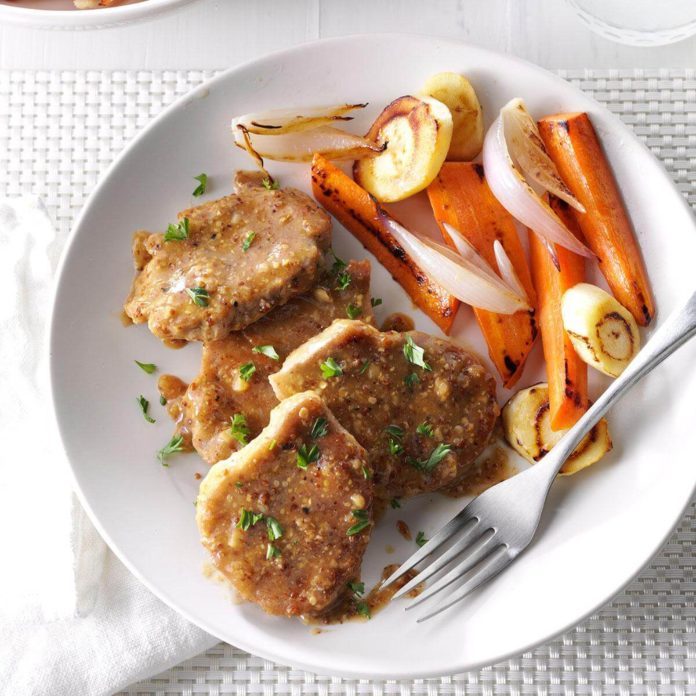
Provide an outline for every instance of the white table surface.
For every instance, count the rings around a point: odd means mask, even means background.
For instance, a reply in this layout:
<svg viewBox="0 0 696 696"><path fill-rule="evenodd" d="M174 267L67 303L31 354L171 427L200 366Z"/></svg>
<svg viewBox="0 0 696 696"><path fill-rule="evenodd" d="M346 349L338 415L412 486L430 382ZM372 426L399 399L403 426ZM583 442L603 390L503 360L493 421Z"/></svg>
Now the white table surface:
<svg viewBox="0 0 696 696"><path fill-rule="evenodd" d="M564 0L200 0L177 12L136 26L87 32L47 32L8 26L0 26L0 69L15 68L46 69L115 69L222 68L252 59L271 51L330 36L370 32L416 32L458 38L471 43L514 54L548 68L624 68L691 67L696 65L696 37L671 46L646 49L619 45L593 34L578 18Z"/></svg>

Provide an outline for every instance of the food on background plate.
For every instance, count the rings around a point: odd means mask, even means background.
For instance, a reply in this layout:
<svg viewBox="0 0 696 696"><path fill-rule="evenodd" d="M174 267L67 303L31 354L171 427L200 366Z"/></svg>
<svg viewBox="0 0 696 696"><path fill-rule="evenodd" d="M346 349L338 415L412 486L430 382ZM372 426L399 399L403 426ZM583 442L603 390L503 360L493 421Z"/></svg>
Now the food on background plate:
<svg viewBox="0 0 696 696"><path fill-rule="evenodd" d="M542 118L539 122L540 134L545 146L568 185L585 209L585 213L573 213L588 244L598 259L599 266L617 300L630 311L640 326L647 326L656 312L649 281L638 245L616 181L588 115L584 113L562 113Z"/></svg>
<svg viewBox="0 0 696 696"><path fill-rule="evenodd" d="M548 385L541 383L519 391L507 402L502 411L503 426L506 440L515 450L532 464L542 459L563 436L567 430L554 430L551 426ZM561 474L572 474L597 462L613 448L606 419L601 419L593 429L586 435L561 469Z"/></svg>
<svg viewBox="0 0 696 696"><path fill-rule="evenodd" d="M269 614L289 616L315 616L330 608L351 581L359 577L360 564L372 530L372 481L364 450L340 424L316 394L308 392L286 399L272 411L269 425L250 444L227 460L216 464L202 481L196 507L196 519L205 546L215 567L244 599L258 604Z"/></svg>
<svg viewBox="0 0 696 696"><path fill-rule="evenodd" d="M231 333L228 337L203 343L200 371L180 398L167 405L177 424L177 434L189 439L200 456L209 464L222 460L254 439L268 422L271 411L278 403L268 380L269 376L280 369L286 357L296 348L321 331L337 318L357 317L366 322L373 322L370 294L370 266L368 261L351 261L346 265L337 261L312 290L276 309L243 331Z"/></svg>
<svg viewBox="0 0 696 696"><path fill-rule="evenodd" d="M462 478L488 443L499 412L495 397L495 380L473 356L454 342L416 331L406 333L382 332L360 321L339 320L289 355L280 370L269 378L279 400L310 389L320 394L337 419L365 447L375 482L376 498L407 497L439 489Z"/></svg>
<svg viewBox="0 0 696 696"><path fill-rule="evenodd" d="M108 7L113 6L119 4L120 0L73 0L74 5L78 9L95 9L101 7Z"/></svg>
<svg viewBox="0 0 696 696"><path fill-rule="evenodd" d="M442 72L431 76L426 81L422 90L423 94L445 104L450 111L453 123L453 129L451 141L446 160L459 161L472 161L482 149L484 131L483 126L483 113L477 96L470 82L463 75L452 72Z"/></svg>
<svg viewBox="0 0 696 696"><path fill-rule="evenodd" d="M561 309L564 328L578 355L589 365L612 377L618 377L637 354L640 347L640 337L637 324L632 314L607 292L596 286L586 283L579 283L566 290L563 295Z"/></svg>
<svg viewBox="0 0 696 696"><path fill-rule="evenodd" d="M530 258L534 283L537 290L538 319L546 368L549 393L550 421L553 430L567 429L576 423L588 408L588 392L587 365L576 352L573 344L565 329L561 313L561 304L564 292L585 280L585 258L556 244L555 251L558 266L555 265L546 246L537 235L529 235ZM582 239L582 234L570 213L568 204L553 196L550 201L551 207L572 233Z"/></svg>
<svg viewBox="0 0 696 696"><path fill-rule="evenodd" d="M442 103L429 97L403 96L390 103L375 120L365 137L370 141L384 148L383 152L374 157L357 160L353 168L353 175L356 182L381 202L393 202L403 200L426 188L438 173L448 153L452 137L453 121L449 109Z"/></svg>
<svg viewBox="0 0 696 696"><path fill-rule="evenodd" d="M346 174L321 155L316 155L313 160L311 172L313 193L318 202L354 235L378 260L403 287L417 306L447 334L451 329L458 304L457 300L423 272L414 261L398 244L386 228L383 219L378 218L378 206L371 196Z"/></svg>
<svg viewBox="0 0 696 696"><path fill-rule="evenodd" d="M556 263L552 245L557 244L584 256L592 256L592 252L568 230L549 205L543 192L550 192L584 213L584 207L572 194L559 175L555 165L546 152L535 122L529 114L521 99L513 99L504 106L485 136L483 150L483 163L487 181L495 197L513 217L543 239Z"/></svg>
<svg viewBox="0 0 696 696"><path fill-rule="evenodd" d="M521 375L527 358L535 342L537 334L535 311L535 291L515 221L493 195L489 187L481 164L446 162L428 189L428 194L435 218L438 222L445 242L454 250L459 250L457 230L492 269L497 266L495 247L496 240L505 250L532 308L504 316L475 306L473 310L488 347L490 358L500 374L505 387L512 387Z"/></svg>
<svg viewBox="0 0 696 696"><path fill-rule="evenodd" d="M272 310L313 287L319 277L322 257L330 245L330 218L308 196L294 189L269 190L261 174L240 172L235 179L236 193L182 212L176 225L172 224L166 233L136 233L133 250L137 274L125 306L125 313L135 323L147 323L153 334L164 340L213 340L227 336L231 331L245 328Z"/></svg>

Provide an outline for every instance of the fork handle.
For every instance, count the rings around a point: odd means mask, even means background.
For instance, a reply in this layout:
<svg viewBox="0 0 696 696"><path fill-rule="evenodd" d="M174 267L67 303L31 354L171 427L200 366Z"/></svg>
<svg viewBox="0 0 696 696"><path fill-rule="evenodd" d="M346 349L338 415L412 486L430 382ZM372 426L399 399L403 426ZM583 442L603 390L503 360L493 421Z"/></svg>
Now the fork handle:
<svg viewBox="0 0 696 696"><path fill-rule="evenodd" d="M647 343L619 377L614 381L547 455L533 469L539 468L548 475L550 484L562 466L584 437L619 399L641 379L696 334L696 290L681 309L672 313L656 331Z"/></svg>

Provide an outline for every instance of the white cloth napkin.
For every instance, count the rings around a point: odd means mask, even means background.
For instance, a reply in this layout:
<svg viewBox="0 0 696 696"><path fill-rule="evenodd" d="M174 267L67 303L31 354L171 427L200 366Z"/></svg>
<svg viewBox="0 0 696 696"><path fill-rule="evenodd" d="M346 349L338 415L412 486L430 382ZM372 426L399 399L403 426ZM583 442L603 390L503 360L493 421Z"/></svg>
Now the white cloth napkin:
<svg viewBox="0 0 696 696"><path fill-rule="evenodd" d="M0 200L0 536L2 553L0 567L0 694L19 696L98 696L110 694L136 681L166 669L213 646L218 641L180 617L142 586L105 546L72 492L68 466L53 422L48 393L46 338L54 275L61 245L46 209L38 198Z"/></svg>

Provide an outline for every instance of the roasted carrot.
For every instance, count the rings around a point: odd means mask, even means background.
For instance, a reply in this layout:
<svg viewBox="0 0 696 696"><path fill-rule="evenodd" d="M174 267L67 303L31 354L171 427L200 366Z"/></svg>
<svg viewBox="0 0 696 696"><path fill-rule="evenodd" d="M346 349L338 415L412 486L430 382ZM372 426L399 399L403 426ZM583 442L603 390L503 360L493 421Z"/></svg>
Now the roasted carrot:
<svg viewBox="0 0 696 696"><path fill-rule="evenodd" d="M585 208L585 214L573 211L587 244L598 257L600 268L617 300L629 310L640 325L647 326L654 315L654 303L648 277L630 220L624 206L619 189L592 124L586 113L563 113L544 117L539 123L541 137L562 178Z"/></svg>
<svg viewBox="0 0 696 696"><path fill-rule="evenodd" d="M459 302L425 274L394 238L379 220L377 205L370 195L340 169L317 153L312 161L312 187L315 198L322 205L367 248L402 286L417 306L423 311L447 334L451 329Z"/></svg>
<svg viewBox="0 0 696 696"><path fill-rule="evenodd" d="M530 234L530 252L532 275L537 294L538 317L548 381L551 428L557 430L572 427L588 408L587 365L576 353L571 342L564 329L561 312L561 299L566 290L585 280L585 265L584 258L560 246L555 245L559 268L555 266L545 245L535 234ZM552 196L551 207L569 229L582 241L582 234L566 203Z"/></svg>
<svg viewBox="0 0 696 696"><path fill-rule="evenodd" d="M476 163L446 162L428 189L428 195L445 242L456 250L455 245L441 223L447 222L460 231L492 267L496 268L493 242L498 238L509 257L530 299L530 304L535 305L535 293L526 259L514 220L494 197L485 179L482 166ZM499 372L506 387L514 385L521 375L525 361L533 346L537 333L534 311L505 315L474 308L475 315L487 344L491 359Z"/></svg>

